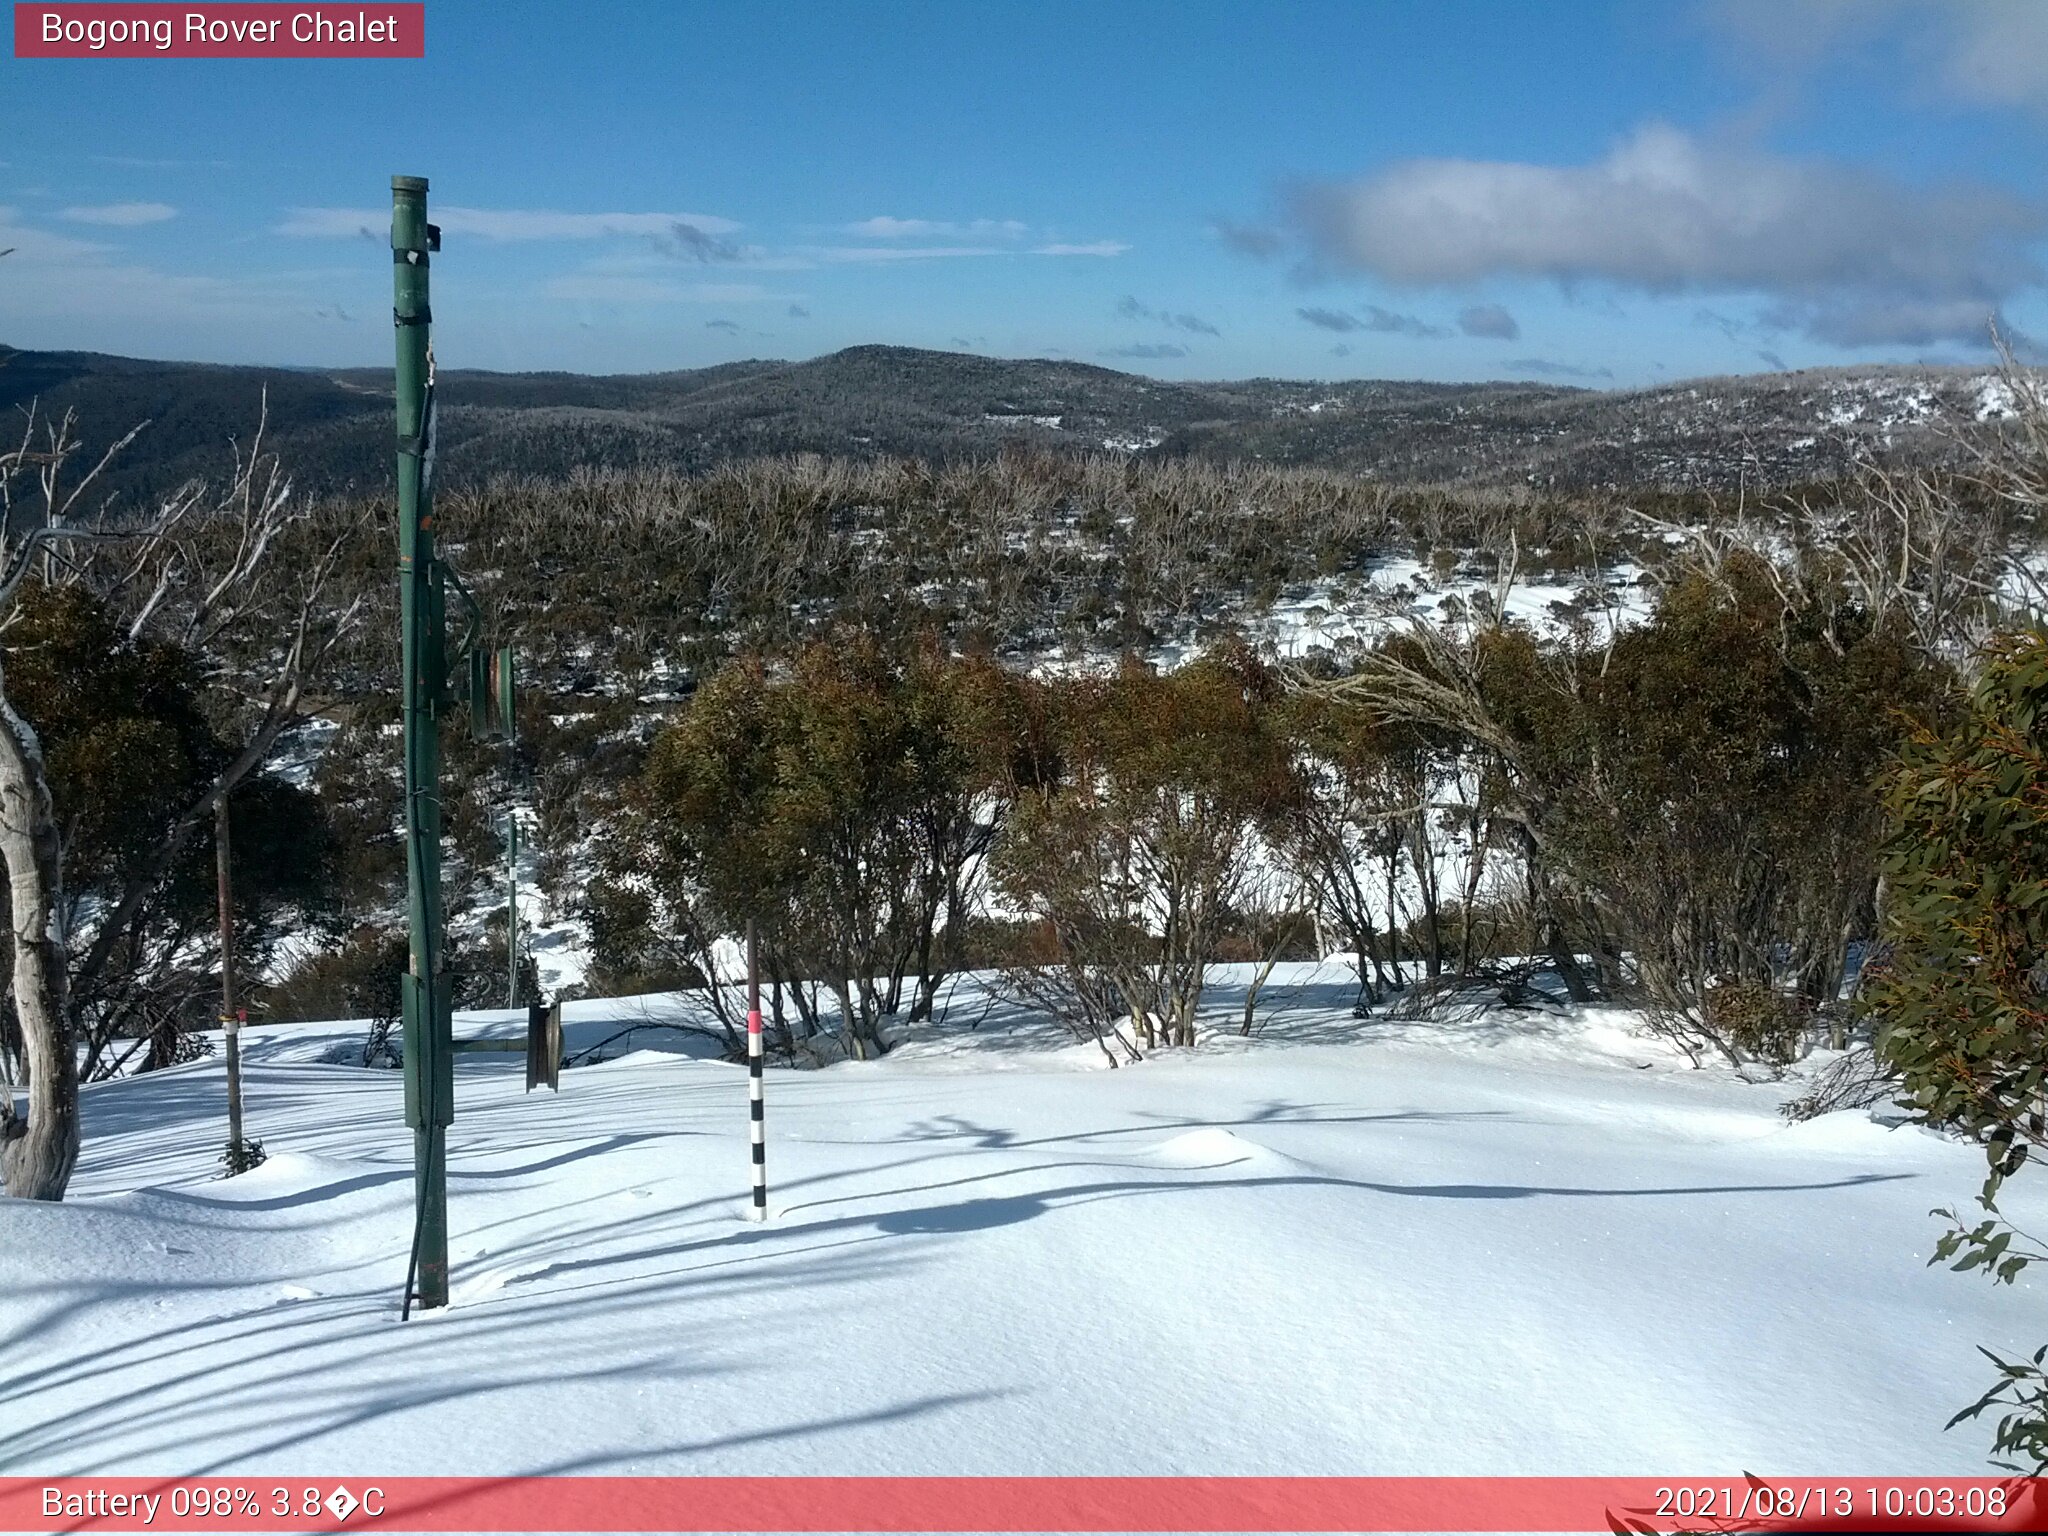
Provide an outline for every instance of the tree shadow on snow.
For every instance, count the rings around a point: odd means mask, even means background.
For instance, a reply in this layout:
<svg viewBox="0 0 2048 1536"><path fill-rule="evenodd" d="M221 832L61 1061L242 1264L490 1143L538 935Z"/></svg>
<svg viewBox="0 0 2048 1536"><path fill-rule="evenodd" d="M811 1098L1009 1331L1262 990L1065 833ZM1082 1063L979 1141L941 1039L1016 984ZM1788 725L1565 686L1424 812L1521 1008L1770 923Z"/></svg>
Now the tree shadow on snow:
<svg viewBox="0 0 2048 1536"><path fill-rule="evenodd" d="M1513 1119L1503 1110L1449 1111L1401 1110L1372 1113L1330 1113L1346 1106L1270 1100L1241 1117L1200 1119L1139 1110L1133 1113L1143 1123L1026 1138L1001 1127L982 1126L961 1115L942 1115L913 1125L899 1136L867 1139L860 1144L882 1141L901 1143L965 1141L977 1150L1021 1149L1075 1142L1088 1142L1167 1131L1224 1130L1280 1124L1319 1125L1360 1125L1404 1122L1461 1123L1470 1121Z"/></svg>

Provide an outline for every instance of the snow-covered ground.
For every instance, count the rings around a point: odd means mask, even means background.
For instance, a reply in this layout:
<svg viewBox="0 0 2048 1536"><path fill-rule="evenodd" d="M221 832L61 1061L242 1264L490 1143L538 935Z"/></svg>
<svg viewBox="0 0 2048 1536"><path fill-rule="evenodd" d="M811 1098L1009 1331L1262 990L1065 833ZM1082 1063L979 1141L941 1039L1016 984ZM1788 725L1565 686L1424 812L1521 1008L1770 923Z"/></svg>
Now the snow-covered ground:
<svg viewBox="0 0 2048 1536"><path fill-rule="evenodd" d="M1788 1126L1776 1109L1792 1088L1688 1069L1612 1014L1482 1014L1454 1024L1353 1020L1342 968L1298 966L1277 976L1266 1030L1108 1071L1099 1052L961 990L943 1027L922 1029L881 1062L770 1074L771 1223L746 1223L745 1072L700 1053L644 1050L564 1072L560 1094L523 1095L519 1056L462 1055L450 1149L454 1305L401 1325L397 1311L410 1231L411 1157L397 1074L323 1063L356 1026L282 1025L249 1033L247 1117L272 1156L255 1174L217 1180L225 1091L219 1058L86 1090L84 1163L66 1204L0 1203L0 1470L79 1473L1238 1473L1921 1474L1983 1471L1986 1430L1941 1425L1986 1382L1976 1345L2031 1350L2041 1332L2038 1298L1924 1266L1939 1227L1929 1207L1968 1201L1982 1177L1982 1152L1854 1111ZM569 1005L572 1047L669 1009L657 1000ZM2048 1198L2018 1179L2007 1204L2022 1227L2048 1216ZM1242 994L1226 983L1212 1001L1225 1030ZM459 1033L506 1032L509 1017L476 1014Z"/></svg>
<svg viewBox="0 0 2048 1536"><path fill-rule="evenodd" d="M1312 583L1300 594L1282 599L1267 612L1247 620L1247 629L1282 658L1296 658L1313 649L1363 650L1388 634L1406 631L1416 624L1437 624L1497 601L1504 615L1549 636L1563 632L1566 612L1582 613L1597 638L1648 619L1653 605L1642 568L1630 562L1618 562L1594 576L1587 572L1570 583L1520 580L1510 584L1503 601L1495 583L1473 575L1440 576L1413 559L1393 559L1379 562L1362 581Z"/></svg>

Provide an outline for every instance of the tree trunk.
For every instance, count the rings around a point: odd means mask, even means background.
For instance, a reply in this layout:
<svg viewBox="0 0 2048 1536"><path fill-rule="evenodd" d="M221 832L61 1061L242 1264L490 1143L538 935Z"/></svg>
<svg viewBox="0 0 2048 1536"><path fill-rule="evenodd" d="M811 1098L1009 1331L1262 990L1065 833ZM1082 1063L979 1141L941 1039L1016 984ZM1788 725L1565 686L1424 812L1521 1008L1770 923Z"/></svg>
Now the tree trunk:
<svg viewBox="0 0 2048 1536"><path fill-rule="evenodd" d="M1357 962L1355 967L1358 980L1358 994L1354 1001L1353 1010L1354 1016L1363 1017L1369 1009L1380 1001L1380 987L1376 987L1367 967L1369 962L1384 984L1384 974L1380 973L1376 939L1370 925L1362 925L1352 930L1351 937L1356 953Z"/></svg>
<svg viewBox="0 0 2048 1536"><path fill-rule="evenodd" d="M1387 909L1386 932L1393 987L1396 991L1405 989L1406 983L1402 968L1402 958L1397 908L1397 875L1400 847L1398 842L1388 850L1386 857L1386 879Z"/></svg>
<svg viewBox="0 0 2048 1536"><path fill-rule="evenodd" d="M915 941L913 962L917 976L908 1022L913 1024L929 1018L938 981L934 974L935 927L939 901L935 898L920 914L922 918Z"/></svg>
<svg viewBox="0 0 2048 1536"><path fill-rule="evenodd" d="M1482 814L1476 810L1470 819L1470 853L1466 878L1463 885L1459 943L1458 974L1461 978L1471 975L1475 924L1474 915L1478 888L1485 870L1485 828Z"/></svg>
<svg viewBox="0 0 2048 1536"><path fill-rule="evenodd" d="M1560 924L1553 916L1544 921L1544 944L1553 967L1565 986L1569 997L1574 1004L1589 1004L1595 1001L1595 996L1585 977L1572 944L1567 939Z"/></svg>
<svg viewBox="0 0 2048 1536"><path fill-rule="evenodd" d="M1422 905L1427 945L1426 956L1426 974L1432 980L1440 978L1443 970L1444 947L1440 918L1440 895L1434 848L1430 840L1426 809L1417 813L1410 852L1417 878Z"/></svg>
<svg viewBox="0 0 2048 1536"><path fill-rule="evenodd" d="M29 1101L25 1120L19 1116L10 1095L0 1111L0 1180L9 1196L52 1201L62 1198L77 1160L79 1145L78 1071L73 1024L69 1014L66 948L57 916L61 897L61 844L40 746L34 732L0 694L0 853L9 879L13 933L12 997L22 1040L22 1060Z"/></svg>

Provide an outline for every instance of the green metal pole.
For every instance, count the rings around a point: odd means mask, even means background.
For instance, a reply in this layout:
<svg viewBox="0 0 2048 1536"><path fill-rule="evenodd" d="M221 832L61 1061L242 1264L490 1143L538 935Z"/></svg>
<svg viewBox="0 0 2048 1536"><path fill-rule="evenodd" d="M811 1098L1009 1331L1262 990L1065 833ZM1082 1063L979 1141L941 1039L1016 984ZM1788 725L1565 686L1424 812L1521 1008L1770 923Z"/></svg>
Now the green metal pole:
<svg viewBox="0 0 2048 1536"><path fill-rule="evenodd" d="M427 473L429 392L431 379L428 255L433 242L426 218L427 181L423 178L392 177L399 565L402 630L402 721L405 773L410 961L402 986L406 1115L415 1132L415 1260L418 1284L407 1295L429 1310L447 1304L446 1128L453 1120L451 987L442 965L443 921L440 885L439 716L446 672L443 586L434 551L433 518Z"/></svg>

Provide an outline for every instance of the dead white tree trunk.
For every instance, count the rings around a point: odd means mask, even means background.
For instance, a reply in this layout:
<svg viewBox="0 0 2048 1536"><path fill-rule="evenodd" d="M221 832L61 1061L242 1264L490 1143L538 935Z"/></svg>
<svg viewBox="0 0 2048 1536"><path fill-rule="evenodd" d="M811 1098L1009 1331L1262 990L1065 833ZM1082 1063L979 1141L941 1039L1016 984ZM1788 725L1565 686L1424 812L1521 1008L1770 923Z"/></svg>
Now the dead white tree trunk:
<svg viewBox="0 0 2048 1536"><path fill-rule="evenodd" d="M0 1185L10 1197L61 1200L77 1159L80 1141L77 1048L67 1000L67 952L61 925L61 843L39 742L32 728L6 702L0 686L0 851L10 886L13 948L12 998L22 1040L22 1068L30 1096L25 1118L17 1109L11 1082L0 1104Z"/></svg>

